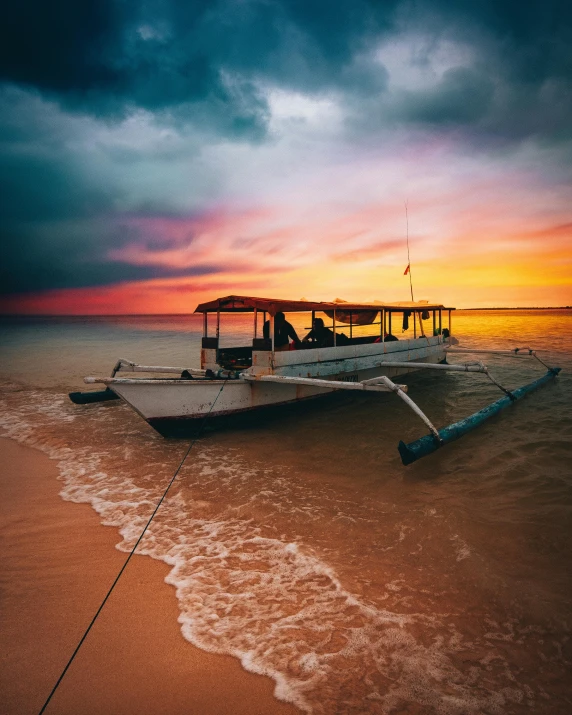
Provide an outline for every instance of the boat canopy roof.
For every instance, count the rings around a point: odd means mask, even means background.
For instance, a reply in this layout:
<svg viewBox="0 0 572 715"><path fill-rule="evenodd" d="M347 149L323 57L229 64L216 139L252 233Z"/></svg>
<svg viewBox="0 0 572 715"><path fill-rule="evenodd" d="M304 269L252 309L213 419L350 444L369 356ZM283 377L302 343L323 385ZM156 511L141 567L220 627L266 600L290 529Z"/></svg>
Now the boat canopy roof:
<svg viewBox="0 0 572 715"><path fill-rule="evenodd" d="M441 304L424 301L404 301L393 303L376 302L372 303L357 303L341 301L327 302L321 302L302 300L290 300L232 295L199 304L194 312L204 313L215 312L253 312L254 310L265 311L274 316L278 312L331 311L335 310L348 312L369 311L379 311L383 309L394 311L430 310L438 309L455 310Z"/></svg>

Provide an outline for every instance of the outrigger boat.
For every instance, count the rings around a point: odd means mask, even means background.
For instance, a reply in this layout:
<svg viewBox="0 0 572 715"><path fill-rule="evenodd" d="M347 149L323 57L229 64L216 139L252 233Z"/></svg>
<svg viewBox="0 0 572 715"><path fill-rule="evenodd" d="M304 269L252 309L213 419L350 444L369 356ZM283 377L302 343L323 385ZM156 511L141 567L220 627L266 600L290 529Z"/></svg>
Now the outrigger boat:
<svg viewBox="0 0 572 715"><path fill-rule="evenodd" d="M511 392L500 385L482 363L448 364L446 358L451 351L462 352L452 334L452 308L430 302L371 303L293 301L240 296L227 296L198 306L194 312L203 314L203 331L200 367L148 366L120 358L109 377L85 377L86 384L103 384L107 388L101 392L69 393L73 402L82 403L121 398L163 436L179 436L196 432L206 418L232 417L322 396L337 390L369 392L395 392L429 427L430 435L407 445L401 442L399 448L403 463L408 464L456 439L508 405L556 376L561 369L552 368L539 380ZM416 370L445 370L483 373L505 393L505 397L463 421L438 430L407 394L407 386L393 380ZM279 313L311 313L313 326L315 316L325 314L331 321L333 345L323 347L301 344L305 349L278 349L275 343L274 317ZM253 313L253 336L250 346L224 347L219 346L222 313ZM398 339L392 335L393 324L401 318L404 326L413 319L413 337ZM210 335L209 318L216 315L216 334ZM118 376L125 373L147 373L146 377ZM519 352L541 360L532 349ZM369 334L363 335L363 326L370 326ZM505 354L519 354L517 349Z"/></svg>

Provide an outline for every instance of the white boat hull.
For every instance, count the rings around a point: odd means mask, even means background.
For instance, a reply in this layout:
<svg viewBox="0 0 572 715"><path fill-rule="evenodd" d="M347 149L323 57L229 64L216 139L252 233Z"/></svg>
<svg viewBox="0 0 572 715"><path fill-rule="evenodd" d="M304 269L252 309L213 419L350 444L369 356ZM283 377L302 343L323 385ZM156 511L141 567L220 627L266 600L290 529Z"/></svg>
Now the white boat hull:
<svg viewBox="0 0 572 715"><path fill-rule="evenodd" d="M148 379L128 378L116 378L105 381L113 391L136 411L152 426L164 436L195 431L204 418L226 417L280 405L291 404L330 393L334 389L313 386L235 379L224 380L152 378ZM273 364L265 365L255 357L252 369L245 371L255 376L263 374L359 382L383 375L393 378L415 370L414 361L438 363L445 359L445 345L440 337L334 348L275 353ZM399 361L411 363L411 367L384 367L384 361Z"/></svg>

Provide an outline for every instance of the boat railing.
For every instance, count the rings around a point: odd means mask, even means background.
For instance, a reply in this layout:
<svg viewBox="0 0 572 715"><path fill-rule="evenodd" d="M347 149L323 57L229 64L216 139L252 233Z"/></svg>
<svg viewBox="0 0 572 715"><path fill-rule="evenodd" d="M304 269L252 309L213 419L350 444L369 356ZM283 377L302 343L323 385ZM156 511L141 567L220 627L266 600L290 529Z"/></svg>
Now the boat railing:
<svg viewBox="0 0 572 715"><path fill-rule="evenodd" d="M118 372L132 372L155 373L178 373L179 375L186 371L191 375L196 376L204 376L205 370L197 368L169 366L158 366L142 365L126 359L120 358L115 365L110 376L114 378Z"/></svg>
<svg viewBox="0 0 572 715"><path fill-rule="evenodd" d="M441 336L434 336L429 338L414 338L402 340L376 343L356 344L322 348L313 348L302 350L280 351L274 353L274 365L277 367L315 362L325 362L356 358L363 358L390 353L408 353L412 350L421 350L439 345L443 342Z"/></svg>

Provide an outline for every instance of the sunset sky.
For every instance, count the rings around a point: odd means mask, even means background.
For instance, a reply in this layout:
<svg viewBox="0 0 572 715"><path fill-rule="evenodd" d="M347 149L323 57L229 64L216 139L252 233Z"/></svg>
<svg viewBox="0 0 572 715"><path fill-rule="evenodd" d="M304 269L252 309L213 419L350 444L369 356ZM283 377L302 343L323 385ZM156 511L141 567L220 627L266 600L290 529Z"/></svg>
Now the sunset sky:
<svg viewBox="0 0 572 715"><path fill-rule="evenodd" d="M292 298L400 301L409 299L405 205L407 201L414 297L461 307L572 305L572 3L561 0L437 0L432 2L340 0L155 0L124 2L117 0L32 0L7 5L0 28L0 212L2 251L0 311L7 313L189 313L202 301L229 294Z"/></svg>

